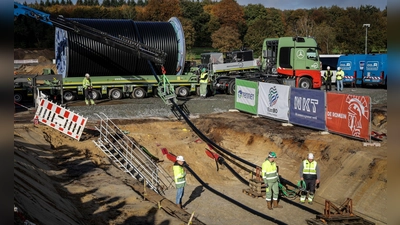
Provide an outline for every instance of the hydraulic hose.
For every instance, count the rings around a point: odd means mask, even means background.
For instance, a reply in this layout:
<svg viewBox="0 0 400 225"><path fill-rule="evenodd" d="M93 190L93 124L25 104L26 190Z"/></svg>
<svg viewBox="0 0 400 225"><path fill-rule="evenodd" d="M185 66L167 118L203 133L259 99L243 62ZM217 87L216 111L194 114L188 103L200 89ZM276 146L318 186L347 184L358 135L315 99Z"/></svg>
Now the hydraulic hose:
<svg viewBox="0 0 400 225"><path fill-rule="evenodd" d="M185 167L203 187L207 189L213 193L239 207L251 213L269 221L274 222L277 224L282 224L280 225L287 224L283 222L267 215L261 213L229 197L214 189L207 184L190 168L188 164L184 164Z"/></svg>

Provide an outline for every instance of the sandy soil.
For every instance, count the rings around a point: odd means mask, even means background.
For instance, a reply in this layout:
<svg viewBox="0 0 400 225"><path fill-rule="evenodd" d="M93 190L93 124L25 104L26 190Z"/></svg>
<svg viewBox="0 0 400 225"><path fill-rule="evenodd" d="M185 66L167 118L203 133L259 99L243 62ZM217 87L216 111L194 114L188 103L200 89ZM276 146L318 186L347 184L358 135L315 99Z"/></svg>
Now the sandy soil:
<svg viewBox="0 0 400 225"><path fill-rule="evenodd" d="M193 224L306 224L305 220L312 218L323 212L325 200L329 200L338 206L348 198L353 199L354 213L378 224L387 224L387 140L383 139L380 147L364 147L362 142L332 134L323 135L318 131L300 127L287 127L278 122L264 118L254 118L247 114L219 109L220 112L196 114L196 110L214 107L217 102L210 100L204 101L190 101L197 106L190 108L194 115L191 120L206 136L225 149L254 164L261 165L269 151L275 151L278 156L277 162L280 168L280 175L293 183L298 182L298 170L301 162L308 152L313 152L322 169L321 185L316 194L315 205L298 205L298 199L290 200L283 197L280 203L285 208L268 211L264 198L254 198L243 193L248 187L238 181L226 167L219 165L218 170L215 162L205 154L206 144L199 139L186 123L167 117L139 118L132 120L115 120L119 127L161 160L159 165L172 175L172 162L162 156L161 148L166 148L175 155L183 155L192 170L215 191L208 190L200 184L193 175L188 174L188 182L183 200L187 210L183 211L174 206L175 188L170 188L162 196L143 190L143 185L115 167L100 149L92 142L98 138L94 128L96 121L92 120L85 129L83 139L78 142L44 125L32 125L32 112L15 113L14 140L14 201L21 213L15 213L15 224L22 224L25 219L37 224L187 224L190 216L194 214ZM376 101L373 111L373 130L386 133L386 99ZM251 176L250 169L222 154L231 167L248 180ZM124 107L124 104L100 106L98 110L112 107L113 111L118 111L118 106ZM143 101L150 101L152 105L155 100L151 98ZM78 110L81 106L75 106L74 110ZM238 202L241 207L231 202ZM221 192L220 196L214 193Z"/></svg>

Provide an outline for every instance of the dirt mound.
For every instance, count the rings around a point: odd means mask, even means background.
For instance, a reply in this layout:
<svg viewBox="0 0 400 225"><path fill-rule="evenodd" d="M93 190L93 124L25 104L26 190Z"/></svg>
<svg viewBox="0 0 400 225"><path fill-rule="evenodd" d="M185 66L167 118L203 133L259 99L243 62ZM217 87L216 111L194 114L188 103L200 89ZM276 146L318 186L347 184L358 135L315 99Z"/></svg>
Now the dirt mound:
<svg viewBox="0 0 400 225"><path fill-rule="evenodd" d="M55 54L54 50L46 49L33 49L29 50L25 49L14 49L14 60L34 59L39 59L39 62L50 61L55 58Z"/></svg>

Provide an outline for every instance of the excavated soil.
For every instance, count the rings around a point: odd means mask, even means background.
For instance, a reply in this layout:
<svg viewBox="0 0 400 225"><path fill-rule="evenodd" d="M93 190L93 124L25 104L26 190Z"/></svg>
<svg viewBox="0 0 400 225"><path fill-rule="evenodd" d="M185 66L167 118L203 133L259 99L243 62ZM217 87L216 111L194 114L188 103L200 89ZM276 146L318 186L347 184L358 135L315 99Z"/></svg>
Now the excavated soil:
<svg viewBox="0 0 400 225"><path fill-rule="evenodd" d="M205 154L206 145L185 122L173 118L149 116L130 120L122 119L112 120L124 131L160 159L159 165L172 175L172 162L163 156L161 149L166 148L175 155L183 155L192 170L206 183L216 191L240 203L242 208L204 187L189 173L183 201L186 211L178 209L174 204L175 188L168 189L162 196L143 189L143 185L115 167L93 141L97 139L97 133L93 127L98 123L93 119L87 125L81 141L76 141L42 124L32 125L32 111L15 113L14 138L14 202L20 213L15 213L15 224L22 224L25 219L37 224L187 224L192 215L194 219L193 224L306 224L306 219L315 218L316 214L323 213L325 200L329 200L338 206L348 198L353 199L353 211L358 215L377 224L387 224L387 138L380 141L380 147L364 146L362 141L351 139L333 134L323 134L319 131L296 126L283 126L282 123L265 118L255 118L248 114L220 109L216 112L204 112L197 114L195 109L218 107L213 99L194 101L196 107L191 107L193 115L191 120L199 130L221 147L254 164L261 165L270 150L278 154L277 163L282 177L296 184L299 179L298 170L302 160L309 152L313 152L321 167L321 184L316 193L315 205L299 205L298 199L290 200L282 197L280 203L285 208L281 209L267 210L264 198L254 198L242 192L247 186L238 181L226 167L219 165ZM372 129L380 133L387 133L386 98L373 106ZM229 165L242 176L249 180L253 171L240 163L221 153ZM98 107L95 111L112 108L114 111L127 110L123 104L113 105L109 103ZM142 101L154 102L161 99L150 98ZM77 105L74 110L85 107Z"/></svg>

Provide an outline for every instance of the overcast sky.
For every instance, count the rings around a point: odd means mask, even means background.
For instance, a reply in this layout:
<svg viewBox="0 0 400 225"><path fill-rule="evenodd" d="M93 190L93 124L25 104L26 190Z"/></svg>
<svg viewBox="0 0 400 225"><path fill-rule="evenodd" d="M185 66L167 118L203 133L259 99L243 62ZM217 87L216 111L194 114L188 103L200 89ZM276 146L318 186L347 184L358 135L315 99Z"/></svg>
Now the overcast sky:
<svg viewBox="0 0 400 225"><path fill-rule="evenodd" d="M350 6L357 7L364 5L371 5L381 9L382 10L387 6L387 0L237 0L239 5L258 4L262 4L266 7L272 7L283 10L286 9L293 9L306 8L304 9L317 8L323 6L329 7L333 5L337 5L338 7L345 8ZM34 3L36 0L24 0L28 3ZM22 3L25 1L23 0L15 0ZM75 3L77 0L71 0ZM103 0L99 0L100 3ZM38 2L41 0L37 0Z"/></svg>

